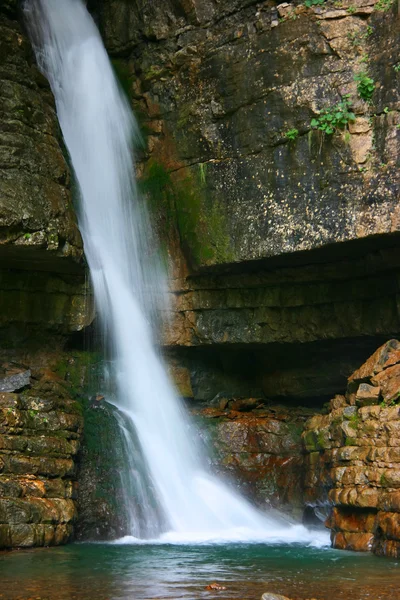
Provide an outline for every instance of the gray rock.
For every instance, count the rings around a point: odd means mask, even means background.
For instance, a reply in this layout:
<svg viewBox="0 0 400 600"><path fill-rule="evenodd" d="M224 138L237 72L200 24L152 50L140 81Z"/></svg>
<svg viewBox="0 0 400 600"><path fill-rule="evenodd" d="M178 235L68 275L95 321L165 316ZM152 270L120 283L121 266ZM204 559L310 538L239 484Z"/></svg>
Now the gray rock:
<svg viewBox="0 0 400 600"><path fill-rule="evenodd" d="M350 419L356 415L358 409L354 406L348 406L350 407L346 407L343 412L343 415L345 419Z"/></svg>
<svg viewBox="0 0 400 600"><path fill-rule="evenodd" d="M20 369L17 367L6 370L4 374L0 374L0 392L14 392L18 391L31 384L30 383L31 371L28 369Z"/></svg>
<svg viewBox="0 0 400 600"><path fill-rule="evenodd" d="M362 406L366 406L371 405L378 404L380 399L381 388L376 386L372 386L366 383L361 383L356 394L356 401L357 405Z"/></svg>

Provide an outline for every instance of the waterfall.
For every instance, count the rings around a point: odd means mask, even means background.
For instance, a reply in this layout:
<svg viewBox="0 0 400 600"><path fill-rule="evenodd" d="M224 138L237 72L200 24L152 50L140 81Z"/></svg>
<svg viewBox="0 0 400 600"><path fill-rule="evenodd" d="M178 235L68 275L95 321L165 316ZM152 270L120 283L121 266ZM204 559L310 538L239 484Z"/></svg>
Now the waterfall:
<svg viewBox="0 0 400 600"><path fill-rule="evenodd" d="M168 377L154 340L153 330L154 316L162 305L164 283L154 256L149 222L135 182L132 144L137 128L126 99L120 90L98 31L82 0L26 0L25 11L39 66L49 80L55 98L58 117L80 192L79 223L93 286L97 310L106 338L104 342L111 356L112 378L116 386L117 405L125 417L122 426L123 437L131 454L126 474L122 474L126 487L126 496L131 496L132 471L141 471L135 494L141 510L132 512L129 542L140 539L185 542L221 540L310 541L316 537L302 526L288 523L282 517L263 514L209 473L204 466L188 419ZM142 469L135 467L135 453L140 454Z"/></svg>

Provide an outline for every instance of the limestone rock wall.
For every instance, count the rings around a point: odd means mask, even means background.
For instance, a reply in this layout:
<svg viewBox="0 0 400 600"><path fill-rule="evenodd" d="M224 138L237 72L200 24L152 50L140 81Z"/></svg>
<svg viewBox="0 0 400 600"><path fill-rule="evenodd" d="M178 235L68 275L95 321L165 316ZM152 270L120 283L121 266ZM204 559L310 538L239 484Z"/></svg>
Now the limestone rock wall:
<svg viewBox="0 0 400 600"><path fill-rule="evenodd" d="M40 346L44 339L56 335L60 336L83 329L93 320L92 308L87 298L88 288L82 261L83 249L71 196L71 179L55 111L55 107L48 83L37 68L33 52L24 30L22 10L19 2L7 1L0 5L0 314L0 350L28 345Z"/></svg>
<svg viewBox="0 0 400 600"><path fill-rule="evenodd" d="M0 145L0 260L3 265L26 265L54 263L60 258L67 258L66 262L77 260L82 256L82 244L71 202L69 170L60 143L60 136L53 101L46 81L35 65L33 52L21 26L9 12L7 2L0 10L0 120L1 124Z"/></svg>
<svg viewBox="0 0 400 600"><path fill-rule="evenodd" d="M143 167L143 178L173 196L171 210L178 227L181 246L192 268L216 267L279 256L342 242L398 232L399 88L398 54L399 32L396 4L378 4L374 0L331 2L309 9L296 3L275 6L269 2L240 0L236 2L170 1L127 3L123 0L96 1L106 42L124 78L124 86L131 97L146 134L148 163ZM325 109L332 110L347 95L356 118L332 136L313 129L310 122ZM365 71L376 85L370 103L360 98L354 76ZM298 130L293 141L285 134L294 129Z"/></svg>
<svg viewBox="0 0 400 600"><path fill-rule="evenodd" d="M63 544L71 539L76 515L76 461L83 424L80 406L70 398L69 390L61 380L48 371L34 371L13 365L5 365L0 374L0 548L46 546Z"/></svg>
<svg viewBox="0 0 400 600"><path fill-rule="evenodd" d="M311 411L297 409L289 410L282 406L265 406L261 399L251 398L243 400L220 399L220 408L210 408L194 411L194 417L202 437L207 444L207 449L214 472L226 479L245 496L249 498L262 509L276 508L301 520L304 512L304 455L301 436L307 416Z"/></svg>
<svg viewBox="0 0 400 600"><path fill-rule="evenodd" d="M263 394L268 398L312 398L320 402L343 387L349 374L380 344L399 333L398 294L399 101L398 70L399 19L395 3L378 3L370 0L331 2L310 9L297 2L280 4L239 0L232 2L163 1L126 3L122 0L93 0L89 5L97 16L117 73L137 115L143 134L144 148L138 148L138 174L161 238L169 273L173 314L162 340L176 362L189 371L184 393L207 403L220 392L238 396ZM346 98L355 119L326 136L310 124ZM374 81L371 101L362 100L354 77L363 73ZM285 134L296 129L293 140Z"/></svg>
<svg viewBox="0 0 400 600"><path fill-rule="evenodd" d="M303 438L308 455L306 465L306 500L317 504L326 501L334 508L327 522L334 547L359 551L371 550L377 554L400 557L400 452L399 448L400 416L399 400L400 396L400 342L393 340L383 346L357 371L350 377L346 396L337 396L331 402L331 409L328 414L315 416L307 423Z"/></svg>

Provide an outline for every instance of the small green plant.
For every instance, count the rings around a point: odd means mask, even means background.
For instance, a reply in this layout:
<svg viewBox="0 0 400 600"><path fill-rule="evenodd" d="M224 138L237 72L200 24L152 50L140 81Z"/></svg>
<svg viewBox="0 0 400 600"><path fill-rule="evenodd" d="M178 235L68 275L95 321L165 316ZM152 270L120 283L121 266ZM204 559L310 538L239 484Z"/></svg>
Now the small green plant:
<svg viewBox="0 0 400 600"><path fill-rule="evenodd" d="M375 4L374 9L375 11L386 12L389 10L394 3L395 0L377 0L379 1Z"/></svg>
<svg viewBox="0 0 400 600"><path fill-rule="evenodd" d="M206 174L207 164L203 163L199 163L200 179L202 185L205 185L206 183Z"/></svg>
<svg viewBox="0 0 400 600"><path fill-rule="evenodd" d="M351 5L351 6L348 7L347 10L348 13L351 14L355 13L357 9L356 8L356 7Z"/></svg>
<svg viewBox="0 0 400 600"><path fill-rule="evenodd" d="M385 115L386 114L388 114L392 111L388 108L390 107L385 107L383 111Z"/></svg>
<svg viewBox="0 0 400 600"><path fill-rule="evenodd" d="M380 485L384 487L387 487L388 485L388 481L385 472L381 474L380 481Z"/></svg>
<svg viewBox="0 0 400 600"><path fill-rule="evenodd" d="M400 62L394 65L393 66L393 67L396 72L400 72Z"/></svg>
<svg viewBox="0 0 400 600"><path fill-rule="evenodd" d="M371 26L367 26L366 30L363 32L359 31L353 32L348 33L348 38L350 42L351 42L353 46L361 46L364 40L365 41L373 33L373 29Z"/></svg>
<svg viewBox="0 0 400 600"><path fill-rule="evenodd" d="M295 141L298 137L299 136L299 132L298 129L294 128L293 128L289 130L284 134L287 139L291 141Z"/></svg>
<svg viewBox="0 0 400 600"><path fill-rule="evenodd" d="M343 128L347 127L349 122L353 122L355 119L354 113L350 111L351 105L348 94L343 97L342 101L330 108L322 109L318 117L311 120L311 127L319 130L328 135L332 135L337 128Z"/></svg>
<svg viewBox="0 0 400 600"><path fill-rule="evenodd" d="M25 240L28 240L32 237L30 233L25 233L27 234L23 234L25 235L23 236Z"/></svg>
<svg viewBox="0 0 400 600"><path fill-rule="evenodd" d="M375 83L373 79L368 76L365 72L355 75L354 79L357 83L357 90L359 95L363 100L367 101L371 100L373 94L375 89Z"/></svg>
<svg viewBox="0 0 400 600"><path fill-rule="evenodd" d="M325 0L305 0L304 4L305 4L306 7L310 8L313 6L323 5L325 2Z"/></svg>

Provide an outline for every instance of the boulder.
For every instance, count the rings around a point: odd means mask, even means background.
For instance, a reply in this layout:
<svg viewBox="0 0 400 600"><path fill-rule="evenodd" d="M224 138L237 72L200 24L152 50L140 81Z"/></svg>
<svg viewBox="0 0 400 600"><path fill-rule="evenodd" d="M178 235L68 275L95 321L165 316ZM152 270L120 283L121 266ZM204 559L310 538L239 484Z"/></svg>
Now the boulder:
<svg viewBox="0 0 400 600"><path fill-rule="evenodd" d="M356 404L359 406L364 406L377 404L379 402L381 389L380 387L376 387L365 383L361 383L357 391L356 396Z"/></svg>
<svg viewBox="0 0 400 600"><path fill-rule="evenodd" d="M15 365L10 364L0 367L0 393L4 393L17 392L30 385L31 371L23 367L19 367Z"/></svg>
<svg viewBox="0 0 400 600"><path fill-rule="evenodd" d="M370 380L375 376L382 372L383 370L400 362L400 341L393 339L387 342L382 346L357 370L349 377L349 384L354 383L356 384Z"/></svg>

